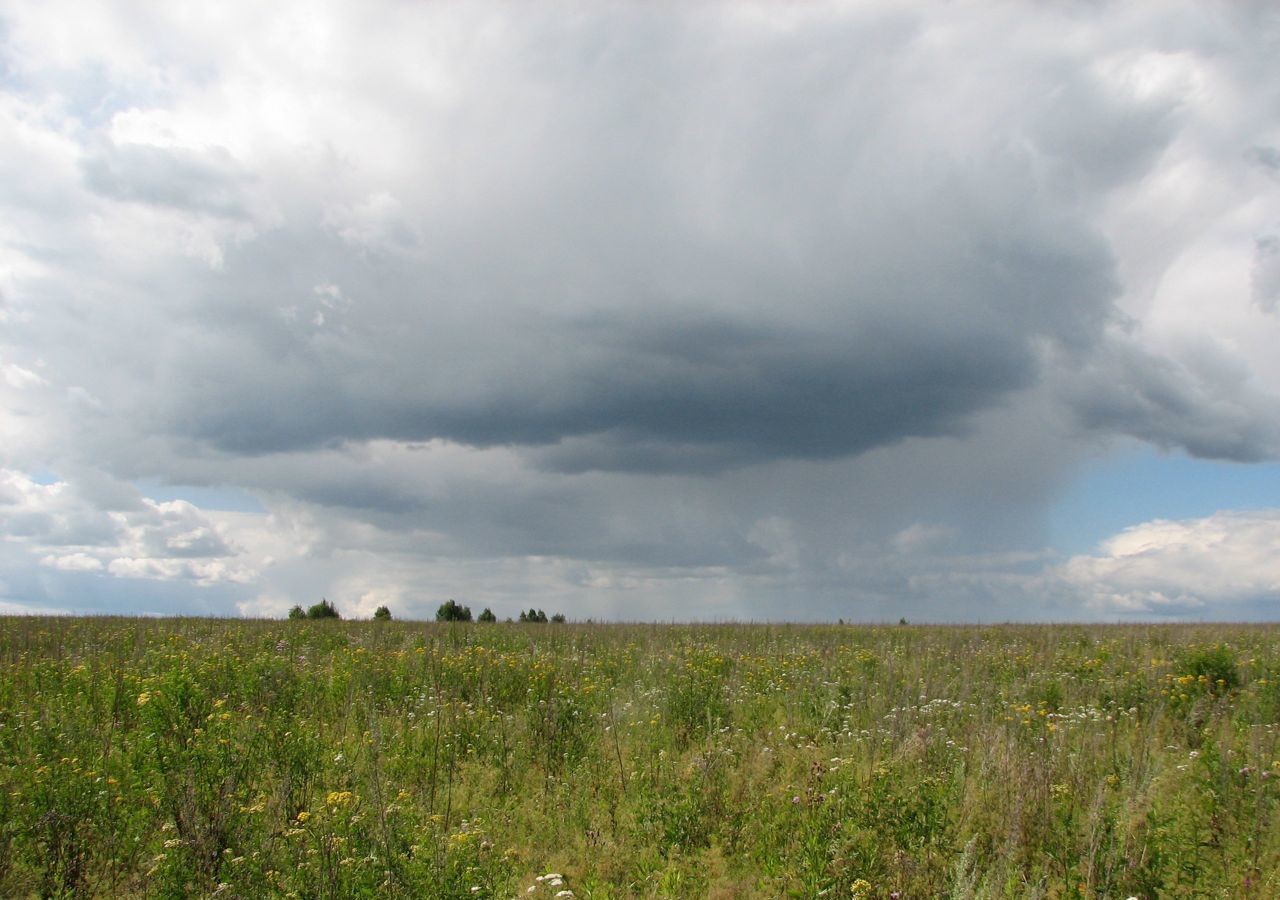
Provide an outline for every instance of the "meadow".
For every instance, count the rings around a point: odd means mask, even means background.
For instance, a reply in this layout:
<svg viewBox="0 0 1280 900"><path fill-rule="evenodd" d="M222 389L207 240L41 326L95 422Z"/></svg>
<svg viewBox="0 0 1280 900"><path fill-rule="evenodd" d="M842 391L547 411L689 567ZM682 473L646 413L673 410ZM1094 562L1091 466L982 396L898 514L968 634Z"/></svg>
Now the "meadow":
<svg viewBox="0 0 1280 900"><path fill-rule="evenodd" d="M0 618L0 896L298 898L909 898L1280 897L1280 746L1280 627L1261 625L936 627L932 626L638 625Z"/></svg>

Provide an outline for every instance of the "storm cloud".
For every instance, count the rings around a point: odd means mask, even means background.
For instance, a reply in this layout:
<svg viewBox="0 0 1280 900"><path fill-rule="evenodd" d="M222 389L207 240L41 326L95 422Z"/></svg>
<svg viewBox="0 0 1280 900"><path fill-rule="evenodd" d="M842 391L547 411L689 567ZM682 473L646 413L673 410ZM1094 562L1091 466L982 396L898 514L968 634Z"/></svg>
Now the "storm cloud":
<svg viewBox="0 0 1280 900"><path fill-rule="evenodd" d="M0 136L0 354L7 489L5 539L48 577L196 583L257 613L338 586L362 599L423 606L449 585L460 595L568 597L583 612L689 609L663 592L691 590L704 616L828 615L861 597L861 615L916 600L919 584L951 585L934 614L954 618L997 595L1028 602L1012 585L1045 560L1045 509L1090 453L1129 438L1200 458L1260 463L1280 457L1275 338L1275 177L1276 21L1240 8L1142 4L1035 10L708 4L684 11L623 5L280 8L253 28L248 7L213 13L182 5L143 24L115 3L89 4L79 17L20 2L3 16ZM136 481L250 494L265 512L233 514L140 495ZM47 609L63 595L50 587L25 601ZM988 578L989 559L1012 567Z"/></svg>

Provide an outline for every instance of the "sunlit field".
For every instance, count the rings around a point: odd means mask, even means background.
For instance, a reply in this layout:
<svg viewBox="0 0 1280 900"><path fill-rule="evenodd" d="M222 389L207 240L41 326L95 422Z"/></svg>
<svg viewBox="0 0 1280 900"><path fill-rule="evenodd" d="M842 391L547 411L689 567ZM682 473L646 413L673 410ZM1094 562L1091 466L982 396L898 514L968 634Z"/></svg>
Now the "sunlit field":
<svg viewBox="0 0 1280 900"><path fill-rule="evenodd" d="M1274 821L1280 792L1280 628L1242 625L1065 627L473 625L360 622L0 618L0 896L569 898L1280 897L1280 830Z"/></svg>

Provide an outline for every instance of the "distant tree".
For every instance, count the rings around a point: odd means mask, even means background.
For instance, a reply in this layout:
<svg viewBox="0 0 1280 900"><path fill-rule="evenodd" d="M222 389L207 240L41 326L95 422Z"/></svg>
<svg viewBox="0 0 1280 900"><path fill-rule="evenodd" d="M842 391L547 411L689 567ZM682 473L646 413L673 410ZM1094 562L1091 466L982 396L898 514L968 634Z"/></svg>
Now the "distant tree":
<svg viewBox="0 0 1280 900"><path fill-rule="evenodd" d="M289 610L288 617L291 620L300 620L306 618L306 613L300 605L295 605Z"/></svg>
<svg viewBox="0 0 1280 900"><path fill-rule="evenodd" d="M546 614L541 610L536 610L531 608L526 612L521 612L519 618L519 622L536 623L546 623L548 620Z"/></svg>
<svg viewBox="0 0 1280 900"><path fill-rule="evenodd" d="M436 620L443 622L449 621L462 622L472 622L472 614L469 607L459 605L452 598L439 607L436 614Z"/></svg>
<svg viewBox="0 0 1280 900"><path fill-rule="evenodd" d="M562 624L567 621L565 615L562 613L556 613L551 617L550 621L553 623Z"/></svg>
<svg viewBox="0 0 1280 900"><path fill-rule="evenodd" d="M378 621L390 621L392 617L389 608L383 604L375 610L373 618Z"/></svg>
<svg viewBox="0 0 1280 900"><path fill-rule="evenodd" d="M478 617L478 622L485 623L494 623L498 620L496 616L490 609L486 607Z"/></svg>
<svg viewBox="0 0 1280 900"><path fill-rule="evenodd" d="M308 619L340 619L341 617L335 606L326 599L322 598L321 602L312 606L308 609L306 614Z"/></svg>

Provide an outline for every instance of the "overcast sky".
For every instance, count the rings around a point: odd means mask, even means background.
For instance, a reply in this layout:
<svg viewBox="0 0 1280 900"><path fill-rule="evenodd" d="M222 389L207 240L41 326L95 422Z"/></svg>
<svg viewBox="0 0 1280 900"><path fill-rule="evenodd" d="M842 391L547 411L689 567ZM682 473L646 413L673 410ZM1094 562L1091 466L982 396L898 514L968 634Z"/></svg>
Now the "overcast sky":
<svg viewBox="0 0 1280 900"><path fill-rule="evenodd" d="M291 2L7 2L0 9L0 610L275 616L326 597L357 618L386 603L397 617L430 617L447 597L505 618L533 605L580 619L960 621L1275 618L1280 609L1280 21L1271 4L1202 2L754 4Z"/></svg>

